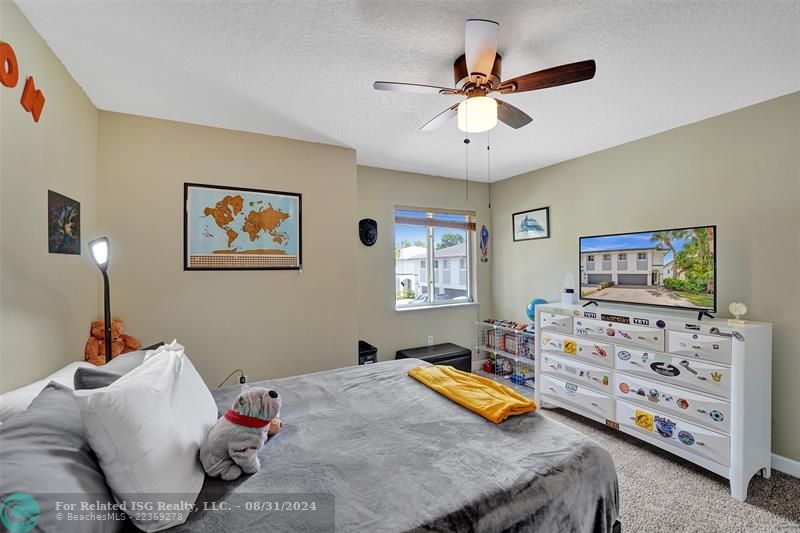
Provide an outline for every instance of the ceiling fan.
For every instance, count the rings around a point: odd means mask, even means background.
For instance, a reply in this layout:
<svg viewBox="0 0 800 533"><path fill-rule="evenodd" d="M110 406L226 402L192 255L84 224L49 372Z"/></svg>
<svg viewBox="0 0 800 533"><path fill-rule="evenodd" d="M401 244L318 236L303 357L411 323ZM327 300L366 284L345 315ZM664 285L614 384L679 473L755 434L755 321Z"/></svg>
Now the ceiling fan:
<svg viewBox="0 0 800 533"><path fill-rule="evenodd" d="M466 99L446 109L421 127L421 131L431 131L440 127L454 117L458 116L458 126L462 131L473 133L486 131L496 126L498 120L515 129L521 128L531 122L532 118L520 109L499 99L487 96L492 93L512 94L569 84L592 79L596 69L595 60L589 60L558 66L527 74L503 81L501 77L502 58L497 52L499 24L493 21L472 18L466 22L465 39L465 53L455 60L453 68L456 87L452 88L410 83L374 81L373 89L428 94L463 95Z"/></svg>

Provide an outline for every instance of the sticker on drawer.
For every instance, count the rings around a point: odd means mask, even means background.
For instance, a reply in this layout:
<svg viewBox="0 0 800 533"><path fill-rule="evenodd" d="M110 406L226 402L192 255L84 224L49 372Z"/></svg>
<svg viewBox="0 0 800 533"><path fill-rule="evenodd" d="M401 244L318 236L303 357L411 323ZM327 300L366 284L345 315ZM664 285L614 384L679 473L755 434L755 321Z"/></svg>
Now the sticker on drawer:
<svg viewBox="0 0 800 533"><path fill-rule="evenodd" d="M653 431L654 421L654 417L649 413L637 409L635 413L635 424L639 427L648 431Z"/></svg>
<svg viewBox="0 0 800 533"><path fill-rule="evenodd" d="M570 379L577 379L587 384L605 391L609 393L613 393L611 386L611 371L606 367L597 367L593 365L585 364L575 359L555 356L549 353L545 352L542 358L542 370L548 372L556 374L560 374Z"/></svg>
<svg viewBox="0 0 800 533"><path fill-rule="evenodd" d="M678 416L686 417L705 425L725 432L729 431L729 423L730 403L726 401L670 386L654 381L627 375L623 373L617 373L616 378L618 384L616 388L618 396L635 402L651 404L665 410L675 412Z"/></svg>
<svg viewBox="0 0 800 533"><path fill-rule="evenodd" d="M592 363L599 364L608 367L613 367L613 362L608 355L613 353L613 345L600 342L575 336L568 336L547 332L543 332L541 338L541 346L543 350L555 350L561 353L577 357Z"/></svg>
<svg viewBox="0 0 800 533"><path fill-rule="evenodd" d="M731 369L706 361L685 358L681 356L638 350L628 347L616 347L616 370L646 377L654 378L674 384L686 386L698 391L707 392L725 397L730 397L730 381Z"/></svg>
<svg viewBox="0 0 800 533"><path fill-rule="evenodd" d="M617 401L617 419L620 423L647 433L658 439L686 449L727 466L729 462L730 450L730 439L725 435L716 432L690 423L680 418L638 407L623 401Z"/></svg>

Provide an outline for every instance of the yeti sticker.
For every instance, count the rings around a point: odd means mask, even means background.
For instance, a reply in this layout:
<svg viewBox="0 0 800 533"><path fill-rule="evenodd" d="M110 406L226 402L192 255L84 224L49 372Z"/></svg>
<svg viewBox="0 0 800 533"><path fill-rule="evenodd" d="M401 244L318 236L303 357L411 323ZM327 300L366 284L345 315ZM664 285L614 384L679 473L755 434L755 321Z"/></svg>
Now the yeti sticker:
<svg viewBox="0 0 800 533"><path fill-rule="evenodd" d="M651 370L658 374L662 376L669 377L675 377L680 374L680 370L673 365L667 363L659 362L654 362L650 364Z"/></svg>

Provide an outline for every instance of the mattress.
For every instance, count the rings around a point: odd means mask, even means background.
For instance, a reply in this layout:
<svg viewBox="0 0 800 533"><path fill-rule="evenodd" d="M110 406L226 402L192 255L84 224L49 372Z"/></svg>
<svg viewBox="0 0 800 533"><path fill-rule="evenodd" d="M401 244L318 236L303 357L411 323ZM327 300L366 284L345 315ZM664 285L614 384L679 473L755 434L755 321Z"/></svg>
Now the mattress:
<svg viewBox="0 0 800 533"><path fill-rule="evenodd" d="M596 443L565 426L536 413L512 417L498 426L454 403L406 375L411 367L428 364L419 360L405 359L260 382L250 384L274 389L282 395L283 430L260 450L261 471L231 482L208 478L198 499L198 509L184 525L169 530L174 532L315 531L368 532L441 531L472 531L611 532L619 510L617 478L611 455ZM212 391L222 413L228 409L241 387L237 386ZM282 502L291 500L295 503L281 509ZM315 501L315 512L307 509Z"/></svg>

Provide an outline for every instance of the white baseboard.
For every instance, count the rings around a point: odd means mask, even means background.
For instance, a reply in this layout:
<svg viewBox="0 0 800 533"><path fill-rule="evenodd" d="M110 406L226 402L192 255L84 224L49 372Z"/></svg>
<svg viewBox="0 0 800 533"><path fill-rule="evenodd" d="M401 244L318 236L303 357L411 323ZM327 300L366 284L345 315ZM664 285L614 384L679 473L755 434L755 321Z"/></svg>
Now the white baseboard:
<svg viewBox="0 0 800 533"><path fill-rule="evenodd" d="M800 477L800 461L784 457L776 454L772 454L771 459L771 468L795 477Z"/></svg>

